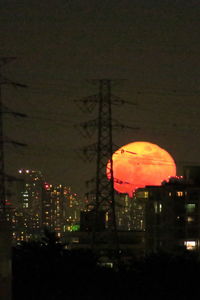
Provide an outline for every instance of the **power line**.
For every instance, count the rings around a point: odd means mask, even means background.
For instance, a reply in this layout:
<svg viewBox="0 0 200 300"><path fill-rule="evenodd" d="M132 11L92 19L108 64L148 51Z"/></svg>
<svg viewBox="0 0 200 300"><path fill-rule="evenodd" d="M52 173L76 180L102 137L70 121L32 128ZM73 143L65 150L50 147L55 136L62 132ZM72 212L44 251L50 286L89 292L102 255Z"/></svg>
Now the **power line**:
<svg viewBox="0 0 200 300"><path fill-rule="evenodd" d="M8 63L15 59L14 57L1 57L0 60L0 242L1 246L0 257L0 264L5 267L0 269L0 277L4 282L2 289L3 289L4 300L11 300L11 273L12 271L10 266L11 254L11 246L10 225L8 222L8 217L6 207L6 192L5 181L8 180L9 176L5 174L5 163L4 146L6 142L11 143L15 145L22 146L22 143L9 139L5 139L4 129L3 114L5 113L9 113L15 116L22 117L26 117L23 114L9 110L9 109L4 107L3 103L2 92L2 85L10 85L16 87L27 87L19 83L11 80L2 75L1 68Z"/></svg>

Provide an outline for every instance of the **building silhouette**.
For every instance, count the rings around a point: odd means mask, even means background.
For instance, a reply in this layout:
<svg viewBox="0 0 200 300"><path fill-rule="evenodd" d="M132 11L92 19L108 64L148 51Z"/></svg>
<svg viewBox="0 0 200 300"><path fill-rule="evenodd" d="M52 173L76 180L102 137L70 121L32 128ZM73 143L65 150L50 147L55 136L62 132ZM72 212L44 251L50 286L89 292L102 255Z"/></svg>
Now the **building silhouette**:
<svg viewBox="0 0 200 300"><path fill-rule="evenodd" d="M172 252L184 249L193 250L200 250L200 167L185 167L183 176L169 178L169 180L164 182L159 186L147 186L136 190L132 198L125 194L118 194L116 197L116 218L120 244L121 249L140 252L145 253L163 250ZM46 228L53 232L64 241L75 241L76 247L88 246L89 236L93 229L93 216L90 217L87 210L82 209L81 202L76 193L73 193L70 187L61 184L53 185L46 182L41 172L32 170L19 170L19 180L17 181L16 198L12 206L7 199L6 202L9 207L10 220L12 229L13 241L15 242L41 238ZM106 215L101 215L99 221L99 231L105 231L106 238Z"/></svg>
<svg viewBox="0 0 200 300"><path fill-rule="evenodd" d="M191 250L200 250L200 181L197 179L200 178L200 167L191 168L187 166L184 170L184 174L188 174L183 176L170 178L168 181L164 181L160 186L146 186L145 188L141 188L136 191L136 200L138 203L140 200L144 208L143 213L143 217L145 234L146 252L155 252L161 250L169 251L172 252L184 249Z"/></svg>

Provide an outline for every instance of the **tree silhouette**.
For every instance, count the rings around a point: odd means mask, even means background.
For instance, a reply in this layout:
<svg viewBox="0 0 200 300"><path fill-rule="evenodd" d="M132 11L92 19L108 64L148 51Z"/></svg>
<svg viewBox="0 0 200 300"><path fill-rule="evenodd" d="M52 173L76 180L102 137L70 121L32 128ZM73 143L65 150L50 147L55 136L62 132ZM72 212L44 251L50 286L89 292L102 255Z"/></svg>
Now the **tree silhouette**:
<svg viewBox="0 0 200 300"><path fill-rule="evenodd" d="M58 240L55 234L45 230L45 236L40 241L34 241L24 242L13 248L13 300L39 300L43 299L52 300L101 300L115 300L148 299L152 296L156 299L162 299L167 300L175 297L178 299L189 299L191 295L199 297L200 295L198 280L200 276L200 266L199 253L191 252L186 251L180 254L164 253L164 252L148 255L143 258L137 259L134 255L127 268L121 266L117 271L114 269L102 268L97 264L98 258L92 251L85 249L75 249L71 250L65 249L65 245Z"/></svg>

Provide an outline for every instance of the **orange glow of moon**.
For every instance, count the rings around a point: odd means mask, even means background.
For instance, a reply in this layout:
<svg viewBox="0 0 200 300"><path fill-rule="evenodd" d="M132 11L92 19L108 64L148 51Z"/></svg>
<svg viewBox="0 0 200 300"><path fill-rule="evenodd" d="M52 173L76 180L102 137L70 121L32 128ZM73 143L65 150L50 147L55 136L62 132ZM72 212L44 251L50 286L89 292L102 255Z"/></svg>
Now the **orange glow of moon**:
<svg viewBox="0 0 200 300"><path fill-rule="evenodd" d="M125 145L117 150L112 156L113 162L113 168L114 186L115 190L121 193L128 193L130 197L136 189L148 185L160 185L162 181L167 179L172 176L176 176L176 165L172 157L168 152L157 145L152 143L139 141L141 142L135 142ZM108 179L112 178L111 177L110 172L110 161L107 165L107 169L106 171Z"/></svg>

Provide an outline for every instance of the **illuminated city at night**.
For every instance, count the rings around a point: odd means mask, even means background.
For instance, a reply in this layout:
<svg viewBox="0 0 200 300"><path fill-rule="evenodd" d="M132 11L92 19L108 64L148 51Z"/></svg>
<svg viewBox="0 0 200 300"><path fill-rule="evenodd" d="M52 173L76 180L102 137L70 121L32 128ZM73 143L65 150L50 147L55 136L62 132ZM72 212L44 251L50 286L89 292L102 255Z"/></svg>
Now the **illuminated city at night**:
<svg viewBox="0 0 200 300"><path fill-rule="evenodd" d="M0 42L0 300L90 300L107 299L111 300L138 299L188 299L200 297L198 279L200 275L200 114L200 67L199 62L200 0L169 0L165 1L145 0L42 0L1 0Z"/></svg>

